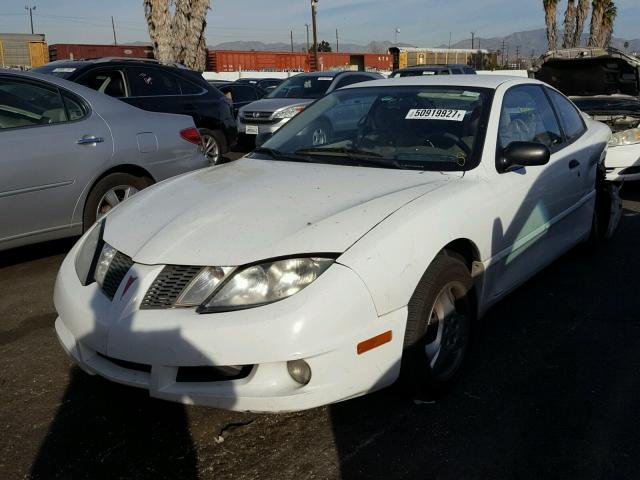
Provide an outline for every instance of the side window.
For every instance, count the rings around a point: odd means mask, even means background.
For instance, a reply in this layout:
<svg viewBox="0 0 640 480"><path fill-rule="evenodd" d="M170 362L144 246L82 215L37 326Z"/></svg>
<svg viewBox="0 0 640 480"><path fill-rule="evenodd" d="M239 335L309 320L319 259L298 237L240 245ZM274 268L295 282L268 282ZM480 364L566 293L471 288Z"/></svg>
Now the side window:
<svg viewBox="0 0 640 480"><path fill-rule="evenodd" d="M557 112L564 131L569 141L573 141L582 135L586 129L583 119L572 103L559 93L551 89L547 89L547 91Z"/></svg>
<svg viewBox="0 0 640 480"><path fill-rule="evenodd" d="M537 86L520 86L509 89L504 97L502 107L498 134L500 147L504 148L512 142L519 141L540 143L546 145L552 150L561 144L563 140L560 128L552 108L542 88Z"/></svg>
<svg viewBox="0 0 640 480"><path fill-rule="evenodd" d="M121 70L107 69L93 70L79 79L78 83L110 96L115 97L127 97L127 92L126 83L124 74Z"/></svg>
<svg viewBox="0 0 640 480"><path fill-rule="evenodd" d="M23 127L59 123L67 121L67 117L64 105L58 90L43 84L17 79L0 77L0 129Z"/></svg>
<svg viewBox="0 0 640 480"><path fill-rule="evenodd" d="M238 85L230 88L232 92L234 102L249 102L257 100L258 98L253 87L249 86L242 86Z"/></svg>
<svg viewBox="0 0 640 480"><path fill-rule="evenodd" d="M83 101L71 94L67 92L63 92L62 95L63 100L69 120L71 121L80 120L88 114L88 109Z"/></svg>
<svg viewBox="0 0 640 480"><path fill-rule="evenodd" d="M472 68L466 67L464 69L464 73L467 74L475 74L475 72Z"/></svg>
<svg viewBox="0 0 640 480"><path fill-rule="evenodd" d="M205 89L189 81L184 79L180 79L179 82L180 90L183 95L197 95L203 93Z"/></svg>
<svg viewBox="0 0 640 480"><path fill-rule="evenodd" d="M166 72L160 69L152 68L133 67L128 69L128 75L131 86L132 96L144 97L153 96L159 96L180 95L181 92L178 78L169 72Z"/></svg>
<svg viewBox="0 0 640 480"><path fill-rule="evenodd" d="M358 83L359 81L356 75L346 75L339 79L336 85L335 89L336 89L347 86L353 84Z"/></svg>
<svg viewBox="0 0 640 480"><path fill-rule="evenodd" d="M452 74L463 74L463 71L459 68L452 68Z"/></svg>

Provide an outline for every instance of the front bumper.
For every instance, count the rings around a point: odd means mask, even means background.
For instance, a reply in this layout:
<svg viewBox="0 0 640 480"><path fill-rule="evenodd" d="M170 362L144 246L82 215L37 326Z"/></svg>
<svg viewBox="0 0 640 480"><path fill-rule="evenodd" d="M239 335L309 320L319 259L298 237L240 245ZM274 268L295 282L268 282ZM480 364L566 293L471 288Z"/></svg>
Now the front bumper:
<svg viewBox="0 0 640 480"><path fill-rule="evenodd" d="M78 281L73 262L78 244L64 260L56 283L54 300L59 317L56 321L56 332L64 349L84 371L124 384L147 389L151 396L184 403L213 406L232 410L269 412L301 410L355 397L391 384L398 376L407 310L401 309L379 318L367 289L357 275L347 267L336 263L314 283L301 292L285 300L266 306L241 311L199 315L192 309L140 310L139 305L145 292L162 267L133 264L111 302L94 283L84 287ZM178 368L183 367L208 366L221 367L233 365L252 365L251 373L242 379L198 382L178 381ZM286 361L304 359L311 367L312 379L305 387L297 383L288 374ZM357 343L390 330L392 341L358 356ZM117 360L149 366L148 372L122 366ZM125 294L124 287L129 277L135 277L136 281Z"/></svg>
<svg viewBox="0 0 640 480"><path fill-rule="evenodd" d="M606 180L614 182L618 182L635 181L640 180L640 143L633 145L625 145L613 147L609 147L605 162L606 172Z"/></svg>

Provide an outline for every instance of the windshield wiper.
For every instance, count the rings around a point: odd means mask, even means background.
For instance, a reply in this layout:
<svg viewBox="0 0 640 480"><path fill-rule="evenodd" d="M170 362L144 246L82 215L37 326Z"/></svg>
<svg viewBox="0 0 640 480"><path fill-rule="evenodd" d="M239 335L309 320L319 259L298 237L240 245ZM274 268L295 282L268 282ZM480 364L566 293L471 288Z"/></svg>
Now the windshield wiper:
<svg viewBox="0 0 640 480"><path fill-rule="evenodd" d="M275 160L282 161L286 161L305 162L309 164L310 160L305 158L286 154L277 150L265 147L257 147L250 153L256 153L265 154L269 156Z"/></svg>
<svg viewBox="0 0 640 480"><path fill-rule="evenodd" d="M321 155L332 156L349 159L353 165L362 166L368 166L397 169L415 168L414 166L400 163L396 160L383 157L382 155L375 152L353 148L340 147L320 148L311 148L301 149L294 152L297 155Z"/></svg>

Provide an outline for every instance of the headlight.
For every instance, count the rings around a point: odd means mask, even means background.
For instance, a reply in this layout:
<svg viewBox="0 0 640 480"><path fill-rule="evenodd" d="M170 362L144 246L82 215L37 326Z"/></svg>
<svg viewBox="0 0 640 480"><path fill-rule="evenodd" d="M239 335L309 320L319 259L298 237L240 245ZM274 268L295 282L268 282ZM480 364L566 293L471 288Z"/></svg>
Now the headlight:
<svg viewBox="0 0 640 480"><path fill-rule="evenodd" d="M190 282L176 301L175 306L179 307L196 306L201 304L210 297L220 283L233 268L231 267L207 267L202 269L198 275Z"/></svg>
<svg viewBox="0 0 640 480"><path fill-rule="evenodd" d="M94 224L85 234L82 240L82 245L79 250L75 259L75 270L82 285L87 285L93 281L92 275L91 275L97 248L102 235L104 225L104 221Z"/></svg>
<svg viewBox="0 0 640 480"><path fill-rule="evenodd" d="M314 258L297 258L275 261L245 268L232 275L207 302L202 305L198 311L203 313L226 310L240 309L275 302L291 296L300 291L317 279L334 261L334 259L312 257Z"/></svg>
<svg viewBox="0 0 640 480"><path fill-rule="evenodd" d="M295 106L289 107L275 112L273 116L274 119L292 118L305 109L305 105Z"/></svg>
<svg viewBox="0 0 640 480"><path fill-rule="evenodd" d="M612 134L609 141L609 146L613 147L615 146L630 145L640 143L640 128L635 128L624 131Z"/></svg>
<svg viewBox="0 0 640 480"><path fill-rule="evenodd" d="M95 268L94 278L97 283L102 287L106 275L109 269L110 264L117 252L117 250L105 242L98 258Z"/></svg>

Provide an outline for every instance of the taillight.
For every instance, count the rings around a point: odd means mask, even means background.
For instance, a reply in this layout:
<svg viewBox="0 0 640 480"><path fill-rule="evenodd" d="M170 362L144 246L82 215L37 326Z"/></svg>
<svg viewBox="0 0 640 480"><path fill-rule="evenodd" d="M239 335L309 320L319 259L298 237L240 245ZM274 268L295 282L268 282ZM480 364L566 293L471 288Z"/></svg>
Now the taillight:
<svg viewBox="0 0 640 480"><path fill-rule="evenodd" d="M192 127L180 131L180 136L185 140L189 142L197 145L201 144L201 139L200 134L197 128Z"/></svg>

